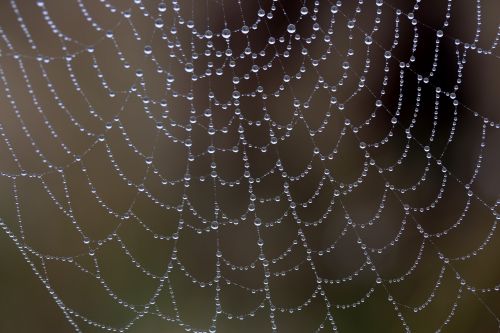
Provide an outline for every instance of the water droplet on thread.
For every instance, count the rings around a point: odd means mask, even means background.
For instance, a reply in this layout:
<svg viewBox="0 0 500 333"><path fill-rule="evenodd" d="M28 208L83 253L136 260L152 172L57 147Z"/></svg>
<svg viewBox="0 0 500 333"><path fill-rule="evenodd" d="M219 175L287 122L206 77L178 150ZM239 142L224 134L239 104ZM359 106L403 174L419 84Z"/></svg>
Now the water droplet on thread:
<svg viewBox="0 0 500 333"><path fill-rule="evenodd" d="M185 66L185 71L189 73L192 73L194 71L194 67L192 63L186 63Z"/></svg>
<svg viewBox="0 0 500 333"><path fill-rule="evenodd" d="M221 34L223 38L228 39L229 39L231 35L231 31L230 30L226 28L227 29L222 30L222 34Z"/></svg>

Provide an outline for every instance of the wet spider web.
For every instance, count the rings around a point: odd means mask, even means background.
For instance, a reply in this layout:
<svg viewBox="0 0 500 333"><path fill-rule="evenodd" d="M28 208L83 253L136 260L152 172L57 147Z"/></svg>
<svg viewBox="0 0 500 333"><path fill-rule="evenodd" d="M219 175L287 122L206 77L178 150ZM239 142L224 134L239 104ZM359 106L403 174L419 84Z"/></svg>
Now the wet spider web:
<svg viewBox="0 0 500 333"><path fill-rule="evenodd" d="M500 328L498 313L498 272L476 259L486 257L495 262L498 209L498 180L494 172L499 123L493 111L498 99L483 110L467 105L472 87L465 82L483 61L494 72L498 67L497 47L500 37L498 22L485 35L485 16L497 17L480 1L465 5L456 1L355 1L265 0L95 1L73 0L63 4L52 1L5 1L0 28L0 75L2 111L0 116L2 196L9 205L1 210L1 225L76 332L149 330L163 326L165 331L217 332L290 332L351 331L344 313L381 312L397 324L386 324L396 331L442 331L455 320L465 297L475 299L494 331ZM464 10L474 18L463 36L453 25ZM429 313L438 313L425 327L415 321ZM373 305L368 312L355 311Z"/></svg>

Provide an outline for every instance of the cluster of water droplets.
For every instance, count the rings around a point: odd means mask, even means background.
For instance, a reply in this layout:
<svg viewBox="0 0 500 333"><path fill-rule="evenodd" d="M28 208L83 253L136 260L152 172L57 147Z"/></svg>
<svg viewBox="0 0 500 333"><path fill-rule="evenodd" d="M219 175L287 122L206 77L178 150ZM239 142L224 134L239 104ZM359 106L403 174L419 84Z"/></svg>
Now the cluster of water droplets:
<svg viewBox="0 0 500 333"><path fill-rule="evenodd" d="M293 23L280 0L271 1L257 10L255 22L247 22L242 0L237 0L242 24L236 28L226 27L216 31L201 25L183 11L184 1L161 2L151 8L140 0L134 0L128 9L118 9L108 0L99 0L107 14L121 17L113 29L103 28L83 0L75 0L83 17L102 38L93 45L80 44L55 23L49 1L37 0L38 13L59 41L63 56L48 56L39 51L37 40L32 36L25 12L18 8L18 1L10 0L9 5L33 54L20 53L10 35L0 26L1 58L13 59L31 97L35 112L41 115L49 135L71 160L65 164L54 162L38 143L25 120L26 112L14 97L15 90L1 64L0 75L4 99L10 104L10 111L21 125L22 134L44 166L44 172L31 167L19 157L14 138L9 137L0 117L0 137L18 171L0 171L0 176L11 181L20 229L17 233L3 219L1 224L76 331L85 331L84 324L115 332L125 332L147 315L153 315L193 332L216 332L221 319L245 320L265 311L273 332L281 331L276 318L282 313L292 314L303 310L319 299L326 312L316 331L340 331L334 312L355 308L367 302L379 287L383 290L404 330L411 331L404 311L420 312L431 304L446 272L452 271L460 285L448 315L438 331L451 321L463 292L469 292L478 298L483 293L499 291L499 285L480 289L470 283L452 264L479 255L493 239L500 216L497 212L499 200L492 204L471 189L481 167L487 132L500 129L498 123L470 110L482 127L479 157L469 181L462 180L442 163L447 146L453 142L461 105L458 96L465 59L470 51L490 57L497 47L500 33L488 49L477 48L480 32L479 26L473 43L454 41L457 51L457 82L451 92L433 84L438 62L426 73L416 73L414 67L420 24L416 17L421 1L416 0L412 12L404 12L381 0L375 1L372 31L364 31L357 23L370 1L358 0L354 13L344 11L342 1L331 2L327 20L321 19L320 1L303 1ZM25 178L38 183L79 234L88 251L77 256L55 256L38 251L29 245L22 228L24 207L20 202L17 184ZM101 323L70 307L51 284L44 264L51 260L70 264L99 281L109 297L133 314L133 319L118 327ZM134 304L120 297L100 274L99 251L110 243L116 243L134 266L144 275L156 281L157 287L146 304ZM143 151L128 132L133 129L122 120L123 107L134 96L141 101L141 110L151 122L155 140L164 139L181 147L185 154L185 171L181 177L169 178L158 165L158 144L150 151ZM76 167L84 176L88 191L107 214L121 221L104 239L92 240L73 213L72 189L66 178L67 169ZM476 250L455 258L448 256L434 243L462 224L473 201L486 209L491 219L490 231ZM163 274L151 272L138 260L118 233L126 223L136 223L155 239L174 242ZM115 175L137 193L127 209L119 212L104 199L86 164L86 156L102 147ZM215 289L213 316L205 327L196 327L185 321L177 303L183 295L172 287L171 274L179 270L195 287ZM177 245L184 232L217 236L215 276L203 282L184 265ZM425 251L430 250L442 264L436 282L426 301L419 305L404 304L391 293L390 286L402 282L416 271ZM26 63L35 63L50 92L50 97L76 130L92 140L87 148L77 150L63 140L34 91ZM422 225L418 215L438 206L450 181L460 184L467 198L460 217L447 229L431 234ZM383 277L373 259L399 244L406 230L416 227L422 243L408 271L397 278ZM249 223L257 232L257 257L247 265L235 264L219 245L219 233L225 228ZM335 252L340 241L353 232L364 259L356 271L338 278L323 276L317 266L318 258ZM278 306L273 300L272 278L286 278L290 273L307 269L312 272L316 286L311 295L299 306ZM49 63L63 62L74 91L86 104L88 114L103 125L101 133L88 129L52 83ZM116 30L127 25L145 60L153 64L163 81L164 98L149 97L147 77L143 69L133 67L126 56ZM370 246L359 232L380 224L389 195L395 197L404 214L397 235L384 246ZM84 56L92 61L83 65L98 79L99 85L111 98L123 97L112 117L104 117L88 98L75 68L77 59ZM365 221L357 221L345 202L371 175L384 183L376 213ZM310 161L299 174L290 174L280 156L280 145L286 143L301 126L307 129L304 140L311 144ZM362 160L359 176L346 184L326 163L346 158L338 151L352 133ZM177 213L177 220L165 222L175 226L172 234L162 234L144 222L133 207L138 197L147 199L162 210ZM127 90L116 90L102 68L97 50L105 43L112 44L116 53L108 55L121 63L124 72L132 73L134 81ZM110 134L117 130L129 150L143 161L146 169L142 182L135 181L116 157ZM371 274L373 284L360 298L348 303L338 302L326 292L327 286L349 284L363 273ZM278 256L267 256L263 232L287 223L297 224L296 237ZM423 87L432 87L435 92L432 131L426 142L421 142L412 135L423 107L420 100ZM262 299L254 309L246 313L235 313L223 306L221 290L232 285ZM410 186L400 186L390 181L390 175L408 161L412 151L425 155L426 164L417 182ZM341 230L325 248L314 248L305 230L326 224L334 213L343 218ZM425 184L433 167L440 170L440 189L427 206L412 206L404 197ZM217 200L217 190L222 187L246 191L247 209L239 216L231 217ZM454 115L446 147L440 152L431 148L437 134L441 105L448 102L453 105ZM215 199L212 211L207 215L198 209L189 190L196 183L212 184ZM363 121L349 119L350 100L367 91L373 96L373 112ZM409 126L401 122L403 92L409 72L416 76L416 96ZM389 166L376 160L376 151L394 140L398 131L403 133L403 153ZM322 92L328 93L325 116L315 129L305 120L314 96ZM223 153L237 155L243 163L239 177L230 180L221 176L218 156ZM292 188L317 170L319 164L321 177L311 197L301 202L294 198ZM406 61L394 56L401 38L400 25L403 20L413 25L412 54ZM223 275L224 269L246 272L262 268L260 287L248 287ZM360 138L359 133L387 116L390 130L382 140L368 142ZM328 205L316 220L301 216L301 209L312 207L328 185L332 188ZM250 162L252 151L276 154L275 162L265 172L255 173ZM134 24L135 17L147 20L164 44L148 44ZM348 49L344 54L336 49L337 29L342 29L351 41L360 40L365 50ZM270 100L282 98L288 92L292 98L280 108L291 116L287 124L274 119ZM384 104L390 74L399 78L399 94L396 108ZM181 185L182 190L176 203L167 202L148 186L152 181L164 187L164 192ZM372 67L373 54L383 55L382 80L379 87L368 87L367 76L381 69ZM331 137L332 149L325 152L315 140L325 134L332 122L341 126L339 137ZM333 57L340 57L340 76L333 81L317 69ZM293 90L293 84L303 81L311 71L315 76L310 97L302 99ZM171 105L175 98L190 104L190 114L185 122L174 120ZM450 0L443 25L435 30L434 59L438 59L441 40L445 38L452 4ZM377 32L384 23L394 27L392 47L385 50L377 40ZM276 195L265 197L254 188L276 175L281 181ZM261 83L274 67L282 69L282 79L277 89L269 91ZM231 76L230 95L218 96L213 88L216 77ZM285 260L299 248L305 251L304 260L285 269L274 269L275 265ZM265 204L285 207L279 217L266 221L261 213ZM172 315L163 314L156 303L163 293L167 293L174 310ZM54 194L45 178L57 174L64 192L63 199ZM251 34L269 30L263 49L253 49ZM248 133L251 128L267 128L265 144L255 143ZM259 120L251 119L241 110L252 102L263 111ZM198 128L208 133L207 147L200 150L193 134ZM203 175L195 175L191 169L195 162L208 159L209 171ZM289 72L283 61L300 55L302 64L296 72ZM288 20L280 34L274 34L269 26L280 15ZM238 139L231 146L219 145L214 137L232 134ZM221 111L230 114L226 125L217 127L213 120ZM208 95L198 95L192 85L202 82L208 89ZM231 45L239 40L248 45L237 55ZM84 267L77 259L90 256L93 267ZM316 42L324 46L320 55L311 51ZM170 57L168 68L158 56L163 53ZM359 69L355 59L364 53L366 58ZM391 13L392 21L382 22L383 12ZM195 101L203 100L209 107L200 109ZM356 82L352 91L346 92L349 80ZM186 223L186 215L193 216L198 223ZM225 4L212 4L224 11ZM480 18L481 7L478 1L477 11Z"/></svg>

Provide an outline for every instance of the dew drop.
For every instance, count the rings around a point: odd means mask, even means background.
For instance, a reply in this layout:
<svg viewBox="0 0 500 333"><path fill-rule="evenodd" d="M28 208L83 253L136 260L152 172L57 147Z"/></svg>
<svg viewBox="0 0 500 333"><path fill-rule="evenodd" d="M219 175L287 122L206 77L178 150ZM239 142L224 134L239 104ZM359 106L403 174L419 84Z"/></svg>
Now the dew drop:
<svg viewBox="0 0 500 333"><path fill-rule="evenodd" d="M189 73L192 73L194 71L194 67L192 63L186 63L185 66L185 71Z"/></svg>
<svg viewBox="0 0 500 333"><path fill-rule="evenodd" d="M162 28L164 25L164 23L162 19L160 18L159 18L155 20L155 27L158 28Z"/></svg>
<svg viewBox="0 0 500 333"><path fill-rule="evenodd" d="M158 11L161 12L165 12L167 8L166 4L163 2L162 2L158 4Z"/></svg>
<svg viewBox="0 0 500 333"><path fill-rule="evenodd" d="M152 47L150 45L146 45L144 48L144 52L147 56L148 55L152 54Z"/></svg>
<svg viewBox="0 0 500 333"><path fill-rule="evenodd" d="M222 30L222 37L226 39L229 39L231 35L231 31L230 30L226 28L227 29Z"/></svg>

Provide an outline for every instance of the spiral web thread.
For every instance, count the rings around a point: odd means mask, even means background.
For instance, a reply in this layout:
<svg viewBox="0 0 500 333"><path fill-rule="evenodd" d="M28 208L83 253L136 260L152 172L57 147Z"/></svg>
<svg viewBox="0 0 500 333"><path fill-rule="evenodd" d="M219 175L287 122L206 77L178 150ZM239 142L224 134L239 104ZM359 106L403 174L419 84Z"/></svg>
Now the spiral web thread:
<svg viewBox="0 0 500 333"><path fill-rule="evenodd" d="M19 30L16 35L0 24L0 41L2 98L10 107L1 113L12 115L20 131L14 136L0 115L0 131L4 159L13 165L0 170L3 181L15 203L18 226L2 218L1 224L74 329L79 333L89 326L113 332L125 332L149 314L170 322L187 331L216 332L221 319L244 320L266 312L271 331L281 331L276 318L282 313L300 313L317 300L324 306L324 316L314 331L343 331L336 321L336 311L349 311L369 301L376 290L381 289L405 331L413 330L406 318L409 312L418 313L432 304L446 273L455 276L457 284L454 300L436 332L451 322L464 292L480 300L491 317L500 324L496 313L483 301L481 296L499 291L500 285L480 288L468 281L455 266L482 254L495 237L499 200L486 200L473 187L481 169L488 133L499 130L500 124L463 104L459 99L463 72L468 55L499 59L495 53L500 36L500 28L488 47L480 48L482 8L480 0L476 2L477 28L473 42L448 37L446 30L456 1L448 0L441 26L432 27L417 20L421 0L414 1L409 12L396 7L389 1L353 1L353 10L346 9L346 2L295 0L297 13L288 12L282 0L258 1L255 12L248 16L245 0L232 1L233 11L227 14L228 1L191 2L187 0L153 3L136 0L129 3L101 0L90 8L85 0L71 0L88 26L84 27L102 36L92 44L78 41L58 25L57 10L51 1L38 1L28 4L9 0L7 7ZM51 255L31 246L23 226L23 213L31 208L21 201L20 182L37 183L79 236L84 252L66 256ZM132 316L126 323L112 325L94 319L67 304L50 280L49 262L64 262L96 280L109 297ZM117 293L101 273L99 251L114 242L137 270L157 284L146 303L134 304ZM479 153L468 180L446 167L443 156L454 143L456 128L465 115L481 126ZM171 273L179 271L196 287L214 289L212 317L204 328L183 320L184 314L176 304L184 295L171 284ZM437 243L461 227L474 203L487 212L489 228L478 248L456 257L448 256ZM208 280L200 280L183 264L182 253L176 246L186 232L216 239L214 276ZM161 273L148 270L120 236L120 231L126 224L136 224L155 240L173 244ZM441 267L426 301L418 305L405 304L392 294L391 288L409 278L421 267L424 250L438 258ZM93 178L85 158L100 148L116 176L135 193L125 209L115 210ZM308 269L314 275L315 289L303 303L288 307L275 304L270 280ZM85 191L118 223L103 238L93 239L74 213L74 191ZM315 262L337 250L337 244L352 233L364 260L356 270L336 279L323 275ZM409 269L399 277L389 278L380 273L374 259L402 243L408 229L416 229L420 245ZM251 226L257 232L256 257L248 264L235 263L220 247L222 229L240 225ZM465 199L453 224L439 231L427 232L418 215L438 208L452 181ZM355 220L345 201L362 186L370 174L384 183L376 212L365 221ZM363 231L382 223L389 196L403 213L396 236L382 246L371 246L365 241ZM304 128L310 160L301 172L291 175L280 157L280 149L298 128ZM345 184L327 162L346 158L339 152L347 136L356 143L352 154L361 154L360 174L353 180ZM296 236L278 256L268 256L262 231L288 223L297 224ZM349 303L339 303L325 291L330 285L347 285L365 273L371 278L371 286L365 294ZM158 232L134 210L138 200L147 200L158 208L178 216L165 222L174 227L171 233ZM136 143L131 124L121 118L132 98L141 102L134 112L143 113L149 125L144 130L152 140L149 150ZM254 309L244 313L234 313L224 306L222 293L229 285L261 298ZM437 85L433 78L439 69L440 45L447 42L454 46L454 83L449 90ZM391 181L391 174L409 162L410 154L423 154L426 161L418 180L410 186L399 186ZM327 247L314 247L305 230L325 225L334 213L341 218L342 227ZM184 153L171 153L170 159L185 159L184 170L179 177L168 177L159 165L160 141L165 139ZM432 68L420 73L414 65L422 31L431 31L435 39ZM246 193L246 211L236 216L227 213L217 198L222 187ZM114 150L112 132L124 141L129 152L143 161L142 177L128 176L127 167ZM412 205L406 197L430 181L432 170L439 170L439 189L425 206ZM32 27L34 19L40 20L58 42L59 55L46 55ZM198 210L189 189L197 182L211 186L214 200L208 213ZM81 68L94 78L92 89L102 91L113 101L106 110L94 104L79 76ZM318 168L321 176L311 197L298 202L290 188L303 181ZM363 93L371 97L373 105L362 121L350 119L350 102ZM225 270L247 272L261 268L260 288L246 286L227 277ZM230 180L221 175L218 155L233 155L243 163L238 176ZM377 160L375 152L394 140L401 140L405 148L391 165ZM83 114L62 96L52 75L67 75L68 87L85 106ZM425 141L413 134L421 112L432 111L432 128ZM381 118L389 125L384 138L365 142L362 133ZM264 171L253 171L250 154L254 151L274 156L274 163ZM225 27L212 28L214 19L208 14L205 22L194 18L199 7L218 8ZM307 114L315 111L314 97L326 93L322 120L317 127L309 124ZM307 219L300 214L322 196L330 197L318 219ZM115 62L127 73L117 89L102 62ZM51 149L63 151L64 159L53 158L30 128L44 128L45 139L54 142ZM280 182L275 196L260 196L255 188L275 176ZM134 66L124 49L131 47L140 50L143 63L154 68L153 72ZM302 261L279 271L273 267L301 249L304 253ZM77 169L85 178L85 186L73 190L67 175L69 169ZM278 68L282 82L273 90L266 90L261 81ZM397 103L385 103L386 88L394 76L398 82ZM78 148L64 141L66 130L81 133L86 146ZM327 132L333 122L339 126L338 136L329 136L329 151L315 141ZM260 205L284 206L280 216L266 221ZM378 31L385 26L393 27L390 48L383 46ZM18 141L25 141L38 162L24 160ZM314 76L309 95L301 97L300 82L310 75ZM340 37L365 49L338 50L336 43ZM254 143L248 130L263 127L265 143ZM404 37L411 41L409 54L403 59L396 56ZM338 77L329 76L322 64L335 57ZM32 78L34 71L47 88L48 94L39 96ZM219 78L229 78L226 97L215 94ZM291 119L281 123L272 102L285 95L278 108ZM268 35L262 48L254 49L251 34ZM197 175L191 170L198 160L208 161L206 173ZM14 96L22 88L30 95L29 109ZM451 125L440 129L441 112L453 112ZM182 120L175 120L175 101L186 102ZM257 121L244 113L245 105L255 106L260 111ZM412 82L411 109L403 108L408 82ZM435 101L421 105L422 91L431 88ZM168 314L162 311L158 299L167 296L173 310ZM279 35L274 35L272 24L278 18L286 20ZM358 23L366 13L372 13L370 31ZM54 191L48 179L55 175L62 189L62 196ZM286 60L300 57L300 65L292 73ZM72 124L60 131L53 114ZM231 145L218 144L217 137L237 137ZM157 195L158 185L163 193L177 193L176 201ZM193 137L195 131L204 131L208 139L201 143ZM43 99L51 99L58 113L48 112ZM153 93L152 75L160 82L160 93ZM30 111L39 117L36 126L28 120ZM410 25L411 36L403 35L401 25ZM378 86L374 86L368 77L377 71ZM53 63L62 65L64 71L51 73ZM384 65L372 67L372 60L378 55ZM444 130L445 145L434 145ZM209 94L198 93L195 85L203 85ZM234 42L248 45L238 54ZM363 57L360 68L356 68L354 57ZM27 51L19 51L18 40L27 45ZM139 25L152 27L146 36ZM99 49L109 47L105 60ZM14 86L14 74L23 82ZM226 115L222 126L218 114ZM410 121L401 117L408 111ZM98 123L96 131L88 122ZM89 266L80 262L89 258Z"/></svg>

